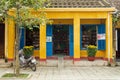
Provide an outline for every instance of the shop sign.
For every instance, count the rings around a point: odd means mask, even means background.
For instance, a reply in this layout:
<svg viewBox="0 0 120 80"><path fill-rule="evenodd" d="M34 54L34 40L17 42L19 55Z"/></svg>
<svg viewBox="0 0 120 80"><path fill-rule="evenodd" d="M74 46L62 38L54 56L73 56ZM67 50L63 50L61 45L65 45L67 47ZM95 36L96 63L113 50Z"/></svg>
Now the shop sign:
<svg viewBox="0 0 120 80"><path fill-rule="evenodd" d="M105 40L105 34L97 34L97 39L100 40Z"/></svg>
<svg viewBox="0 0 120 80"><path fill-rule="evenodd" d="M52 42L52 36L47 36L47 42Z"/></svg>

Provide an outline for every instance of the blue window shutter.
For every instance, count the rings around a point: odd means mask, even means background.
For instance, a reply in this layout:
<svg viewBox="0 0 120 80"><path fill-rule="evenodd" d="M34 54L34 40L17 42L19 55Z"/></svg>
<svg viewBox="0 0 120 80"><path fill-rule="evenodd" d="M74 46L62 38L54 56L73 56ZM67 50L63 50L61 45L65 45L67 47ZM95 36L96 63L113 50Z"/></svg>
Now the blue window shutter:
<svg viewBox="0 0 120 80"><path fill-rule="evenodd" d="M19 49L23 49L23 48L25 45L25 30L22 26L22 28L20 28L20 34L21 32L20 41L20 45Z"/></svg>
<svg viewBox="0 0 120 80"><path fill-rule="evenodd" d="M52 41L50 42L46 42L46 48L47 56L52 56L53 52L53 50ZM46 37L51 37L52 39L52 25L47 25L46 33Z"/></svg>
<svg viewBox="0 0 120 80"><path fill-rule="evenodd" d="M74 46L73 35L73 25L69 25L69 55L72 56L74 55L74 51L73 44Z"/></svg>
<svg viewBox="0 0 120 80"><path fill-rule="evenodd" d="M47 33L47 36L52 36L52 25L47 25L47 31L46 29Z"/></svg>
<svg viewBox="0 0 120 80"><path fill-rule="evenodd" d="M98 40L98 50L105 50L106 48L106 40L104 39L100 40ZM101 24L99 25L98 26L98 34L105 34L105 24Z"/></svg>

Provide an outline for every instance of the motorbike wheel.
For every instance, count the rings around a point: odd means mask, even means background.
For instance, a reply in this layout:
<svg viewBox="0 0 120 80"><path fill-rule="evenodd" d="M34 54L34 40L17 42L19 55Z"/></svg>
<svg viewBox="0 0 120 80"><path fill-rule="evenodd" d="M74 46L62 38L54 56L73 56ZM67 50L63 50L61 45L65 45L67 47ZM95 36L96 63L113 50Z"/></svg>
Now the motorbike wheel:
<svg viewBox="0 0 120 80"><path fill-rule="evenodd" d="M32 63L31 62L30 67L32 71L36 71L36 65Z"/></svg>

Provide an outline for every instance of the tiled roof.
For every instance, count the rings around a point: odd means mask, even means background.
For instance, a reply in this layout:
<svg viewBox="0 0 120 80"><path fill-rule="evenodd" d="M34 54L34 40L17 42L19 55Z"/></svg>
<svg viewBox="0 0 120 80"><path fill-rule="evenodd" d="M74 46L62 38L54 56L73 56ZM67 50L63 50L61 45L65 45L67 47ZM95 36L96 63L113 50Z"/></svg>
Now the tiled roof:
<svg viewBox="0 0 120 80"><path fill-rule="evenodd" d="M112 5L110 6L116 7L116 9L120 10L120 0L106 0Z"/></svg>
<svg viewBox="0 0 120 80"><path fill-rule="evenodd" d="M106 7L110 7L110 4L105 0L50 0L51 5L48 7L53 8L93 8Z"/></svg>

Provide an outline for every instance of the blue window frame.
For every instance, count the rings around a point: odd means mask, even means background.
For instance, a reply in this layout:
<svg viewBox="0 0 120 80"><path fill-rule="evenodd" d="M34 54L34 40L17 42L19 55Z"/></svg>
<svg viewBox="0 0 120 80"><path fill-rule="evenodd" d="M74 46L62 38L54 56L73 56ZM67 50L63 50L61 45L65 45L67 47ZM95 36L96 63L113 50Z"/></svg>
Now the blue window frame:
<svg viewBox="0 0 120 80"><path fill-rule="evenodd" d="M72 56L74 55L74 49L73 44L74 46L73 35L74 37L73 32L73 25L69 25L69 55Z"/></svg>
<svg viewBox="0 0 120 80"><path fill-rule="evenodd" d="M97 31L96 33L97 29L96 31L96 25L81 25L81 49L86 49L88 45L97 45Z"/></svg>
<svg viewBox="0 0 120 80"><path fill-rule="evenodd" d="M52 41L53 29L52 25L47 25L46 32L47 41L46 44L46 48L47 56L52 56L53 54L53 42Z"/></svg>
<svg viewBox="0 0 120 80"><path fill-rule="evenodd" d="M98 25L98 33L100 36L104 36L99 39L98 40L98 50L105 50L106 49L106 45L105 34L105 24L102 24Z"/></svg>
<svg viewBox="0 0 120 80"><path fill-rule="evenodd" d="M23 27L21 27L19 31L20 31L21 35L20 33L20 45L19 49L23 49L23 48L25 45L25 28Z"/></svg>
<svg viewBox="0 0 120 80"><path fill-rule="evenodd" d="M97 25L81 25L81 31L80 35L81 39L80 46L82 50L86 49L88 45L96 45L98 48L98 50L105 50L106 45L106 41L105 38L98 38L97 39L97 35L103 35L105 37L105 24L101 24Z"/></svg>

